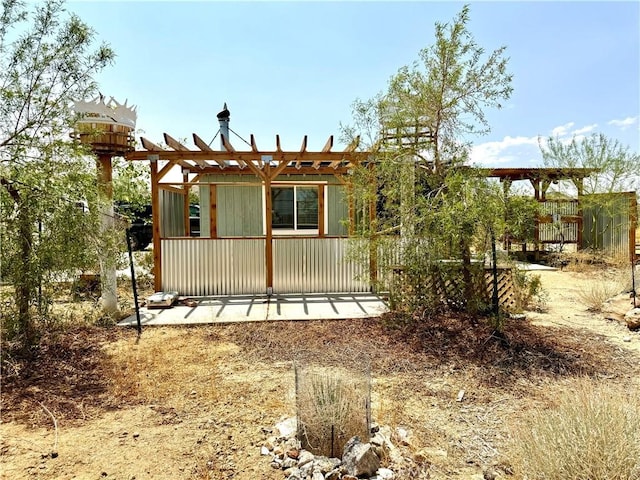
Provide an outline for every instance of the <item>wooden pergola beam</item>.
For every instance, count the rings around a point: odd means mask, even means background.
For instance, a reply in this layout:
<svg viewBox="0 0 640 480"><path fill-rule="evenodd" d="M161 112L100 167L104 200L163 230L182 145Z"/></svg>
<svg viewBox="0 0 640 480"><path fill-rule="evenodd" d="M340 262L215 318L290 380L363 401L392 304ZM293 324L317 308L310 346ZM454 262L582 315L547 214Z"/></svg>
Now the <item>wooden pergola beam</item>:
<svg viewBox="0 0 640 480"><path fill-rule="evenodd" d="M250 143L252 152L256 153L260 152L259 151L256 145L255 138L253 134L250 134Z"/></svg>
<svg viewBox="0 0 640 480"><path fill-rule="evenodd" d="M333 135L329 136L329 137L322 150L323 153L327 153L331 151L331 149L333 146Z"/></svg>
<svg viewBox="0 0 640 480"><path fill-rule="evenodd" d="M145 150L152 151L158 151L162 152L167 151L144 137L140 137L142 145Z"/></svg>
<svg viewBox="0 0 640 480"><path fill-rule="evenodd" d="M357 148L359 144L360 140L360 136L356 136L351 142L345 149L344 152L346 153L350 153L354 152ZM329 165L333 168L336 168L340 164L342 160L335 160ZM348 167L354 166L353 165L353 164L349 163Z"/></svg>
<svg viewBox="0 0 640 480"><path fill-rule="evenodd" d="M154 151L136 151L126 154L125 158L130 161L147 160L149 155L157 154L163 160L189 160L193 161L202 160L216 161L218 163L223 160L240 160L245 161L252 160L256 161L265 155L270 156L278 160L284 160L288 162L296 162L299 158L303 162L307 162L312 163L318 161L328 164L337 160L350 160L361 156L362 152L310 152L308 151L303 154L299 152L288 152L266 151L255 153L251 151L237 151L232 153L224 151L198 151L196 150L187 152L171 150L158 150Z"/></svg>
<svg viewBox="0 0 640 480"><path fill-rule="evenodd" d="M259 151L256 144L254 135L250 133L250 141L251 151L254 153L259 153ZM263 163L262 158L260 155L257 159L258 168L262 169L263 167Z"/></svg>
<svg viewBox="0 0 640 480"><path fill-rule="evenodd" d="M177 151L190 151L187 147L175 139L165 132L163 135L166 144L171 148ZM204 160L199 160L194 162L201 168L205 168L207 165ZM187 168L192 168L191 166L187 165ZM186 166L185 165L181 163L182 166Z"/></svg>
<svg viewBox="0 0 640 480"><path fill-rule="evenodd" d="M197 135L193 132L193 136L194 144L203 152L214 152L214 150L205 142ZM211 158L220 166L223 170L227 165L226 161L223 159ZM196 161L198 160L193 160Z"/></svg>
<svg viewBox="0 0 640 480"><path fill-rule="evenodd" d="M231 145L230 141L226 138L224 134L221 133L221 137L223 146L228 153L236 153L236 152L235 148ZM248 162L245 161L237 158L233 159L236 160L238 164L241 169L245 167L246 166Z"/></svg>
<svg viewBox="0 0 640 480"><path fill-rule="evenodd" d="M306 152L307 144L307 136L306 134L303 138L302 144L301 146L300 153L301 155L305 153ZM295 168L299 169L300 167L301 169L301 158L300 158L296 161Z"/></svg>

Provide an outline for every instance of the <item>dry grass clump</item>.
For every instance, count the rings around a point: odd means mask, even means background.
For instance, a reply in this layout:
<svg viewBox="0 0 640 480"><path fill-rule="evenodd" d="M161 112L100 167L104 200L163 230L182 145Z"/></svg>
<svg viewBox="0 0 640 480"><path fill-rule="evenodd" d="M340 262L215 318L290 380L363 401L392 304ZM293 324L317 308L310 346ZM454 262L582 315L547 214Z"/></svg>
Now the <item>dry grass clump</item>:
<svg viewBox="0 0 640 480"><path fill-rule="evenodd" d="M620 293L625 289L625 285L618 279L609 279L602 277L598 277L584 284L580 289L578 293L579 300L586 306L589 311L598 313L601 312L606 301L614 297Z"/></svg>
<svg viewBox="0 0 640 480"><path fill-rule="evenodd" d="M603 479L636 480L640 478L640 402L626 392L611 386L600 386L588 379L579 379L572 390L559 397L556 408L534 410L525 421L514 429L514 450L513 463L522 478L545 480L562 479L574 479L597 480Z"/></svg>
<svg viewBox="0 0 640 480"><path fill-rule="evenodd" d="M296 395L298 426L298 435L303 447L317 454L333 457L340 457L345 444L352 437L357 435L364 441L368 440L369 429L370 380L365 374L334 368L309 367L305 368L296 368Z"/></svg>

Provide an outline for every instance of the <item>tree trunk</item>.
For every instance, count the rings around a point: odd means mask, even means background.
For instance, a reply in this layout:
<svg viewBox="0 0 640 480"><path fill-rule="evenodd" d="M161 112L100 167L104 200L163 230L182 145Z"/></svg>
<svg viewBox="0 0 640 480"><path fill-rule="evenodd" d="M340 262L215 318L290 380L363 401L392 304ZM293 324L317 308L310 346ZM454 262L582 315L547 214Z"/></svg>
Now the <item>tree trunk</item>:
<svg viewBox="0 0 640 480"><path fill-rule="evenodd" d="M20 260L16 262L13 281L15 301L18 312L16 335L22 338L23 347L28 347L34 345L37 339L37 331L30 310L35 284L32 277L33 253L33 236L34 220L31 216L28 202L16 187L14 183L4 178L0 178L0 183L10 195L17 209L18 243L20 254Z"/></svg>
<svg viewBox="0 0 640 480"><path fill-rule="evenodd" d="M19 248L22 261L18 263L16 271L15 287L16 303L18 310L18 323L24 339L24 346L27 347L34 345L37 339L37 334L33 319L30 312L30 307L32 302L34 289L34 279L32 274L33 256L33 220L30 215L29 208L26 202L21 202L18 206L18 214Z"/></svg>

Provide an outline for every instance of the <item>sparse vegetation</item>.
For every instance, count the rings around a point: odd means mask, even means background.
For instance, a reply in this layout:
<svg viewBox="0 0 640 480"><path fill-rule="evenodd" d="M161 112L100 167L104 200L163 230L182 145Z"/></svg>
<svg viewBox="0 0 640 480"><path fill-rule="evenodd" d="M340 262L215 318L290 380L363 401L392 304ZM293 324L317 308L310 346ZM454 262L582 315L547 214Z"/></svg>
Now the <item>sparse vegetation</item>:
<svg viewBox="0 0 640 480"><path fill-rule="evenodd" d="M298 436L304 447L317 454L339 458L346 442L355 435L365 440L369 437L370 377L359 372L349 371L342 368L296 367L296 397L298 425Z"/></svg>
<svg viewBox="0 0 640 480"><path fill-rule="evenodd" d="M602 385L588 378L573 382L570 389L559 397L556 406L537 409L521 424L516 427L514 436L515 454L513 459L517 466L517 473L523 478L535 480L574 479L597 480L637 480L640 476L640 404L636 396L625 390Z"/></svg>
<svg viewBox="0 0 640 480"><path fill-rule="evenodd" d="M619 279L611 279L601 276L597 276L594 280L582 286L579 292L579 300L586 306L589 311L596 313L601 312L606 301L614 297L623 291L625 287L624 283Z"/></svg>

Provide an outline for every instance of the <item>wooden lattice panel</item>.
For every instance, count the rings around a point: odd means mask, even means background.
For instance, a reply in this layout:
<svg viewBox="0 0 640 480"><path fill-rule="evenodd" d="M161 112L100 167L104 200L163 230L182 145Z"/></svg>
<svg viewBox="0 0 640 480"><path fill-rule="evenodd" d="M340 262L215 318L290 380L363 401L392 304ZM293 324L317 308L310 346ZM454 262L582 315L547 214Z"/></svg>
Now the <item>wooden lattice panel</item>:
<svg viewBox="0 0 640 480"><path fill-rule="evenodd" d="M504 310L509 311L517 310L518 302L516 292L514 286L512 269L508 268L498 268L498 298L500 307ZM486 290L486 297L489 303L491 303L493 294L493 273L491 269L486 269L484 275Z"/></svg>
<svg viewBox="0 0 640 480"><path fill-rule="evenodd" d="M464 283L462 277L462 272L460 268L450 269L446 273L438 271L420 275L420 279L408 281L407 274L403 268L394 268L394 284L393 288L395 297L412 296L418 303L427 304L435 301L456 308L464 305ZM512 311L517 309L518 301L511 268L498 268L498 298L501 309L505 311ZM472 273L476 283L475 291L481 290L485 305L491 305L493 293L493 274L491 268L481 270L473 269ZM419 285L417 294L413 290L413 285Z"/></svg>

